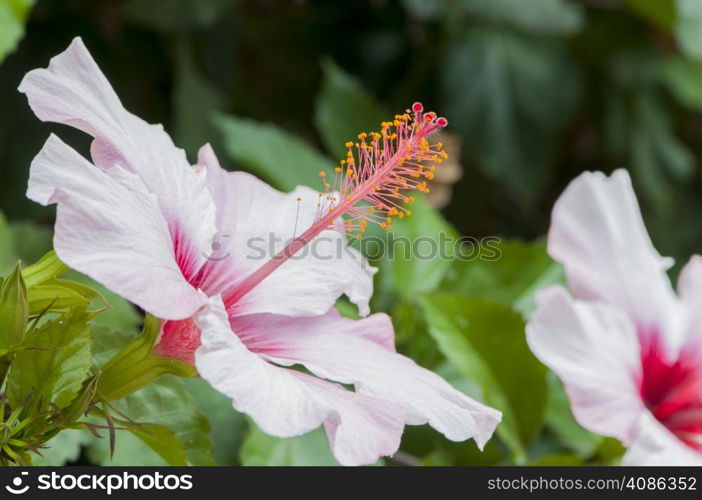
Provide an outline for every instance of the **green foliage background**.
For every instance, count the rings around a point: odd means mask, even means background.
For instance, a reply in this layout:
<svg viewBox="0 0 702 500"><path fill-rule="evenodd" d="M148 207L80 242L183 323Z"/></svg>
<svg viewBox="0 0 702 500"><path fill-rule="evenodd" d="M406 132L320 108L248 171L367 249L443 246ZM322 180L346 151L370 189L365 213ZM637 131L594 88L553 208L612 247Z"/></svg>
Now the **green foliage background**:
<svg viewBox="0 0 702 500"><path fill-rule="evenodd" d="M440 213L419 199L413 217L394 224L395 235L417 238L445 232L479 237L500 235L502 258L496 261L380 260L373 307L393 315L400 350L443 376L465 392L503 410L505 417L496 437L481 454L472 443L450 443L427 427L407 428L399 456L382 464L614 464L622 451L618 443L589 434L573 420L561 384L527 350L523 329L533 307L533 291L563 279L559 267L547 257L542 238L548 226L550 207L568 182L583 170L630 169L656 247L681 262L702 248L702 186L700 178L702 119L702 18L697 0L115 0L0 0L0 206L7 219L0 224L0 264L7 275L17 257L32 263L50 248L52 212L24 198L30 161L55 126L39 123L16 88L25 72L43 66L75 37L81 35L129 110L151 122L161 122L194 161L198 146L210 141L226 168L250 170L282 190L299 184L318 185L317 172L343 153L342 143L417 100L445 115L462 142L463 178L454 186L452 202ZM334 464L322 431L290 440L272 439L230 408L229 402L200 380L166 377L121 402L140 419L169 427L185 446L177 452L195 464ZM112 460L106 441L77 430L58 434L41 463L156 464L165 459L131 434L119 432ZM114 309L97 317L110 341L100 348L113 350L136 335L142 318L129 304L101 289ZM62 128L60 134L87 151L87 138Z"/></svg>

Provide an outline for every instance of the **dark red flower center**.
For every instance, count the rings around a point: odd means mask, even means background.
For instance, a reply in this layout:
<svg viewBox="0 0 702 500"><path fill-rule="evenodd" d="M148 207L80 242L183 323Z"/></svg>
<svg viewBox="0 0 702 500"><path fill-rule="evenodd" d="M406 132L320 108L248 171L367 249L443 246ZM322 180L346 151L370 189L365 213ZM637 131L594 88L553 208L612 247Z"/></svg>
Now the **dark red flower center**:
<svg viewBox="0 0 702 500"><path fill-rule="evenodd" d="M641 358L643 375L640 386L641 396L647 407L655 417L660 422L683 442L695 450L702 452L702 358L698 349L684 347L675 359L671 360L667 357L658 335L652 335L643 343Z"/></svg>

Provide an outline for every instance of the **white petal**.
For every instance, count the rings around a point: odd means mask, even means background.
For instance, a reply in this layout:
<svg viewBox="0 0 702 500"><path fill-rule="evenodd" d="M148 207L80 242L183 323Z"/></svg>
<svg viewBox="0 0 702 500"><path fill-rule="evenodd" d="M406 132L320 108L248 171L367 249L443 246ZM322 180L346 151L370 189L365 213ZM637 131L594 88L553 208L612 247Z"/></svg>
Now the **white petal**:
<svg viewBox="0 0 702 500"><path fill-rule="evenodd" d="M26 75L18 89L26 95L34 112L41 120L63 123L77 128L95 137L91 149L94 163L106 171L117 164L139 176L148 190L157 196L158 203L172 235L178 244L192 247L193 262L186 262L185 275L192 274L203 264L215 231L215 207L207 186L205 173L190 167L183 151L176 147L160 125L151 125L125 110L111 86L87 50L80 38L76 38L65 51L52 59L48 68L33 70Z"/></svg>
<svg viewBox="0 0 702 500"><path fill-rule="evenodd" d="M640 396L637 382L641 376L640 347L633 323L620 311L611 306L598 303L586 303L573 300L562 287L554 286L537 294L537 309L527 327L527 337L530 348L539 359L553 370L563 381L571 403L574 415L581 425L593 432L618 438L628 443L633 438L639 417L644 408Z"/></svg>
<svg viewBox="0 0 702 500"><path fill-rule="evenodd" d="M199 164L207 166L212 191L218 207L218 225L223 236L222 241L233 262L224 264L240 270L239 281L262 266L296 236L298 236L314 222L319 192L300 186L290 193L281 193L249 174L241 172L228 172L221 169L210 148L206 146L200 153ZM359 252L346 244L344 234L335 230L326 230L262 281L259 285L232 306L228 303L229 310L235 314L274 313L294 316L323 314L331 308L340 295L345 294L358 306L362 316L369 313L368 303L372 294L372 280L377 269L372 267Z"/></svg>
<svg viewBox="0 0 702 500"><path fill-rule="evenodd" d="M695 451L686 445L672 434L649 413L645 412L640 419L636 438L627 451L622 461L622 465L641 466L702 466L702 453Z"/></svg>
<svg viewBox="0 0 702 500"><path fill-rule="evenodd" d="M162 318L173 319L188 317L206 303L206 299L185 280L175 260L170 233L153 195L147 191L137 176L118 168L105 172L97 169L53 134L31 164L28 197L44 205L58 203L54 243L57 254L66 264L88 275L148 311Z"/></svg>
<svg viewBox="0 0 702 500"><path fill-rule="evenodd" d="M201 345L195 353L195 363L202 377L218 390L232 399L234 408L251 416L265 432L278 437L290 437L308 432L324 424L335 458L344 465L358 465L374 463L379 457L391 455L398 449L404 423L404 412L400 406L390 402L348 391L339 386L299 372L273 365L251 352L231 330L221 298L212 299L210 309L196 316L196 322L201 331Z"/></svg>
<svg viewBox="0 0 702 500"><path fill-rule="evenodd" d="M683 328L680 322L680 308L665 271L673 261L661 257L654 248L646 231L628 173L624 170L617 170L609 178L600 172L586 172L573 181L555 204L548 240L549 253L564 265L570 290L577 299L596 300L615 305L635 320L640 330L663 328L674 350L679 343Z"/></svg>
<svg viewBox="0 0 702 500"><path fill-rule="evenodd" d="M702 324L702 256L698 255L694 255L680 272L677 289L680 298L689 311L691 320L694 325L698 325ZM702 337L702 328L695 332Z"/></svg>
<svg viewBox="0 0 702 500"><path fill-rule="evenodd" d="M258 353L280 364L302 364L318 376L346 384L354 384L358 392L398 403L408 411L407 423L415 425L428 423L451 440L458 441L474 438L481 448L490 438L501 417L499 412L471 399L455 389L439 376L419 366L410 359L392 351L374 340L383 337L382 333L360 335L361 330L392 329L388 316L379 314L360 320L350 320L332 312L324 316L291 319L283 321L269 315L257 315L246 318L233 318L234 327L245 335L245 342Z"/></svg>

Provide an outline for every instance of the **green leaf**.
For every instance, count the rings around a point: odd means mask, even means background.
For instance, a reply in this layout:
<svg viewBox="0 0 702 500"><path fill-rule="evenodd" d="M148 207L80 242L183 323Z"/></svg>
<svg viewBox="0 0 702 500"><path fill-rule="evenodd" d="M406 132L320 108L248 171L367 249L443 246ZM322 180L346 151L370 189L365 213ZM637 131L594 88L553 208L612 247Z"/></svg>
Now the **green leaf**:
<svg viewBox="0 0 702 500"><path fill-rule="evenodd" d="M527 37L508 32L477 28L473 28L453 37L443 61L442 85L445 98L442 106L452 126L462 134L465 148L486 176L500 182L523 201L532 200L539 195L551 175L562 133L577 106L580 92L578 71L563 46L548 40Z"/></svg>
<svg viewBox="0 0 702 500"><path fill-rule="evenodd" d="M91 358L91 340L88 322L90 315L83 310L75 310L57 317L30 331L25 338L24 349L17 351L8 376L8 398L15 405L31 395L33 400L43 399L45 403L52 402L60 408L68 406L79 392L90 368Z"/></svg>
<svg viewBox="0 0 702 500"><path fill-rule="evenodd" d="M172 375L166 375L124 398L110 404L135 423L148 423L164 426L173 431L175 438L179 441L188 462L193 465L214 465L212 454L212 444L209 437L209 425L206 418L198 408L194 399L180 380ZM130 339L131 335L111 331L106 327L93 328L94 349L93 364L96 371L104 367L120 353L133 352L129 347L135 345L135 341ZM140 450L140 446L128 438L120 450L120 441L124 433L118 433L115 456L120 452L119 460L130 455L130 450ZM131 462L119 462L116 458L114 464L154 465L155 456L147 454L143 463L140 456L131 457ZM106 443L100 443L94 452L96 457L102 457L107 460L102 453L106 448ZM147 439L143 441L150 446L158 444ZM167 439L161 432L158 438ZM137 433L140 439L146 437ZM173 454L169 460L176 460ZM156 452L164 453L164 449Z"/></svg>
<svg viewBox="0 0 702 500"><path fill-rule="evenodd" d="M15 253L15 245L14 234L4 214L0 210L0 275L4 275L10 272L18 259Z"/></svg>
<svg viewBox="0 0 702 500"><path fill-rule="evenodd" d="M89 306L92 299L98 295L96 291L83 285L65 280L50 280L42 284L32 287L29 291L29 296L30 314L38 314L46 310L56 311L74 308L85 308ZM105 301L103 306L109 306Z"/></svg>
<svg viewBox="0 0 702 500"><path fill-rule="evenodd" d="M29 307L27 295L27 289L24 282L19 262L15 266L12 274L3 280L0 292L0 348L7 349L15 348L21 344L25 334L25 329L28 321Z"/></svg>
<svg viewBox="0 0 702 500"><path fill-rule="evenodd" d="M156 356L152 351L159 334L161 325L160 320L147 314L142 333L128 344L102 367L102 374L99 380L97 392L100 398L109 401L121 399L146 386L161 376L169 373L184 377L195 376L196 372L193 366L175 359Z"/></svg>
<svg viewBox="0 0 702 500"><path fill-rule="evenodd" d="M35 0L0 0L0 62L10 53L14 51L24 34L24 25Z"/></svg>
<svg viewBox="0 0 702 500"><path fill-rule="evenodd" d="M564 278L562 267L547 255L545 241L526 243L515 240L490 241L487 254L485 248L478 259L467 261L456 260L446 281L444 289L460 294L473 297L484 297L496 302L511 306L525 317L529 317L535 308L534 297L535 292L553 284L564 284Z"/></svg>
<svg viewBox="0 0 702 500"><path fill-rule="evenodd" d="M391 119L388 114L372 95L365 90L359 81L347 74L332 61L327 59L322 62L323 78L322 88L316 100L315 124L327 150L333 157L344 158L346 154L345 142L356 140L358 133L379 130L381 121Z"/></svg>
<svg viewBox="0 0 702 500"><path fill-rule="evenodd" d="M241 464L247 466L339 466L338 462L334 458L331 452L326 434L322 428L317 429L301 436L283 439L270 436L261 431L255 424L250 423L249 432L246 437L241 450Z"/></svg>
<svg viewBox="0 0 702 500"><path fill-rule="evenodd" d="M115 407L132 420L141 423L145 422L162 426L172 431L187 459L191 465L216 465L212 456L212 444L209 437L209 424L206 417L198 410L195 400L189 393L181 381L170 375L164 377L130 396L115 403ZM153 445L157 444L141 432L134 433L154 450L161 454L163 453ZM159 438L166 438L162 433L158 433ZM172 465L177 465L163 455ZM130 432L134 432L134 428L130 428Z"/></svg>
<svg viewBox="0 0 702 500"><path fill-rule="evenodd" d="M454 9L459 9L464 13L487 22L506 26L527 32L543 35L569 35L579 32L583 26L585 18L583 7L571 1L561 0L492 0L488 1L480 0L465 0L456 3Z"/></svg>
<svg viewBox="0 0 702 500"><path fill-rule="evenodd" d="M60 261L56 255L55 251L51 250L37 262L24 269L22 273L28 288L41 284L56 277L65 272L68 268L64 263Z"/></svg>
<svg viewBox="0 0 702 500"><path fill-rule="evenodd" d="M137 424L121 420L115 419L115 423L124 428L137 437L159 455L171 466L183 466L188 465L188 463L182 443L171 429L162 425L146 423L144 424L139 423Z"/></svg>
<svg viewBox="0 0 702 500"><path fill-rule="evenodd" d="M485 393L486 402L503 412L503 420L498 428L498 433L511 448L517 461L524 461L526 448L542 428L547 395L546 368L532 355L525 341L523 318L508 307L485 299L477 299L445 294L424 297L421 301L430 333L438 344L440 350L466 377L479 383Z"/></svg>
<svg viewBox="0 0 702 500"><path fill-rule="evenodd" d="M288 192L300 184L321 189L319 171L332 169L334 164L302 140L270 124L261 124L249 119L220 115L215 119L215 125L221 133L226 151L232 159L257 175L266 179L276 187Z"/></svg>

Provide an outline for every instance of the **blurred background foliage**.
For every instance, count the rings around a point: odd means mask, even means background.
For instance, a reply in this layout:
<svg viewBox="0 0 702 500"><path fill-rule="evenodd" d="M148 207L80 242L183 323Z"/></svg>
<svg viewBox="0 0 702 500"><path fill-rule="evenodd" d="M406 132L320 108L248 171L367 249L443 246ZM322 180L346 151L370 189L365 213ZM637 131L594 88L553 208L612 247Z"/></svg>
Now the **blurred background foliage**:
<svg viewBox="0 0 702 500"><path fill-rule="evenodd" d="M318 185L317 171L334 165L346 141L418 100L449 118L450 128L443 140L454 154L434 185L435 197L418 200L412 217L394 224L394 236L435 236L442 232L475 237L500 236L500 260L474 262L379 258L373 307L393 315L400 350L443 376L465 392L502 410L505 415L497 435L480 454L473 443L451 443L425 426L407 428L400 453L382 464L468 465L473 464L615 464L622 450L618 442L592 435L574 422L561 384L528 352L523 327L533 308L533 291L563 279L560 268L546 255L544 241L551 205L570 180L584 170L630 169L655 246L681 263L702 246L702 188L700 177L702 119L702 3L697 0L40 0L0 0L0 209L0 262L5 273L17 257L31 263L50 248L53 212L25 199L29 163L52 130L87 150L88 140L75 132L38 122L16 89L25 71L43 66L75 37L81 35L129 110L151 122L162 122L194 162L200 144L212 143L226 169L246 169L285 191L299 184ZM231 409L229 402L200 380L166 378L123 402L142 418L170 426L181 439L188 462L195 464L334 464L322 431L288 440L272 439ZM60 435L45 455L45 463L156 464L165 459L129 434L119 435L112 461L105 440L72 431ZM100 316L102 324L127 340L137 333L141 316L119 297L108 295L114 310ZM347 302L337 304L344 313L354 314Z"/></svg>

